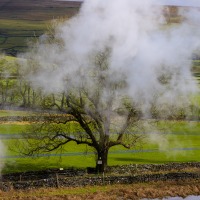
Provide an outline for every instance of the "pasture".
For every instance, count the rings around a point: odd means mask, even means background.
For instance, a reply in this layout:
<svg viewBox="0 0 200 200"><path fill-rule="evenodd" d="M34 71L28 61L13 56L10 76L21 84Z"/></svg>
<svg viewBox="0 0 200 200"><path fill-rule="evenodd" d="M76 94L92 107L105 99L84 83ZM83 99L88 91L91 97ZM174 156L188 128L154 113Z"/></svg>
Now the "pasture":
<svg viewBox="0 0 200 200"><path fill-rule="evenodd" d="M16 55L19 53L23 52L27 49L28 43L31 39L37 38L45 32L48 28L51 20L59 18L67 18L73 16L78 10L80 6L80 2L66 2L52 1L50 2L46 0L39 2L27 0L23 0L17 1L12 0L8 3L5 1L0 2L0 25L1 23L0 32L0 51L10 55Z"/></svg>
<svg viewBox="0 0 200 200"><path fill-rule="evenodd" d="M114 147L110 149L108 159L108 165L120 165L133 164L156 163L179 162L200 162L199 152L200 154L200 123L197 121L160 121L157 125L157 130L152 133L146 134L144 140L135 147L135 148L128 150L120 146ZM26 122L20 121L11 121L1 121L0 126L0 137L6 148L6 155L0 159L2 161L6 163L2 173L7 173L21 171L39 170L51 168L66 168L73 167L78 168L95 167L95 155L92 149L87 147L86 145L78 145L72 142L71 142L64 147L60 153L55 151L50 154L45 154L45 153L33 158L25 157L19 154L14 147L17 146L22 139L17 136L22 132L26 131L26 127L30 125ZM1 69L3 74L3 69L7 71L11 74L16 74L17 70L17 59L9 56L5 56L0 59L0 64L5 67ZM0 117L20 117L32 115L32 112L12 110L0 110ZM196 80L199 82L199 72L200 61L195 59L193 67L193 72ZM199 95L192 98L199 105L200 103ZM157 133L160 129L163 133ZM195 115L199 116L198 111Z"/></svg>
<svg viewBox="0 0 200 200"><path fill-rule="evenodd" d="M44 21L39 22L35 21L17 20L11 19L13 20L5 19L0 19L1 28L0 37L0 51L5 52L8 54L12 55L16 55L17 53L24 52L24 51L27 47L28 41L34 38L38 38L42 33L44 33L47 28L47 26L48 22L42 22Z"/></svg>
<svg viewBox="0 0 200 200"><path fill-rule="evenodd" d="M200 126L199 122L175 121L168 121L166 122L160 122L160 126L170 127L166 132L158 133L147 133L141 143L138 143L136 147L129 150L121 146L117 146L110 149L108 159L108 166L134 164L158 164L172 162L200 162L199 152L200 154L200 133L199 135ZM16 150L15 146L19 145L21 138L18 138L18 134L26 130L26 127L30 125L22 122L2 122L0 125L0 133L1 139L7 149L5 157L1 157L1 161L5 162L5 166L2 173L20 172L23 171L42 170L52 168L80 168L95 167L95 154L93 150L85 145L78 145L73 142L71 142L63 147L61 151L55 151L48 154L40 154L34 157L29 157L21 155ZM22 111L1 111L1 116L11 116L24 115L30 114Z"/></svg>

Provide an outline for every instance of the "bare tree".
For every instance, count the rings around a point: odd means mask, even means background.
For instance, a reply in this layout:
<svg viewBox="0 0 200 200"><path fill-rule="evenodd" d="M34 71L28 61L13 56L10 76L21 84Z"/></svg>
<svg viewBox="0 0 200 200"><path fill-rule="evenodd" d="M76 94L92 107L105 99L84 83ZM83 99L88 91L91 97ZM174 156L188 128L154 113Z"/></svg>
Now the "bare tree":
<svg viewBox="0 0 200 200"><path fill-rule="evenodd" d="M97 154L96 167L99 172L103 172L107 165L108 153L110 148L117 145L121 145L128 149L136 145L141 137L141 125L142 123L140 110L137 108L128 96L123 95L123 91L127 85L124 76L118 76L118 74L109 74L111 73L108 62L109 56L109 51L106 50L105 52L97 54L93 60L93 64L94 66L90 71L82 73L78 70L77 75L79 74L79 81L72 85L69 77L66 82L66 93L62 93L58 99L54 99L52 106L52 108L57 108L60 114L51 113L43 114L38 123L34 123L23 135L27 144L20 146L23 147L22 152L28 155L32 155L44 152L50 152L56 150L61 150L63 146L72 141L76 142L78 144L85 144L93 148Z"/></svg>

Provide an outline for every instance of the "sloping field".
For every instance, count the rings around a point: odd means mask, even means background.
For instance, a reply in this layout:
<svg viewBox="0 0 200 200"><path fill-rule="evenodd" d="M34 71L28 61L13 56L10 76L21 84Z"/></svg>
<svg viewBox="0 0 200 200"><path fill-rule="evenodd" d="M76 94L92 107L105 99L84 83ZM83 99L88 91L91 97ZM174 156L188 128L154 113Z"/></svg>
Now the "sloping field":
<svg viewBox="0 0 200 200"><path fill-rule="evenodd" d="M32 20L48 20L61 16L71 16L75 14L80 6L80 2L69 2L63 1L43 0L13 0L1 0L0 3L0 19L11 19Z"/></svg>
<svg viewBox="0 0 200 200"><path fill-rule="evenodd" d="M68 18L76 14L78 12L81 2L67 2L63 1L43 0L42 1L38 0L1 0L0 3L0 50L10 55L14 55L14 56L18 53L24 52L27 47L27 42L32 38L36 38L43 34L46 30L50 21L57 18Z"/></svg>
<svg viewBox="0 0 200 200"><path fill-rule="evenodd" d="M0 52L2 51L7 54L15 56L19 53L26 51L27 46L27 42L32 38L36 38L43 34L46 30L50 20L58 18L69 18L75 15L78 11L81 5L81 2L75 1L67 1L45 0L1 0L0 3ZM179 18L177 18L177 8L173 6L167 9L170 13L165 13L167 20L171 23L179 21Z"/></svg>

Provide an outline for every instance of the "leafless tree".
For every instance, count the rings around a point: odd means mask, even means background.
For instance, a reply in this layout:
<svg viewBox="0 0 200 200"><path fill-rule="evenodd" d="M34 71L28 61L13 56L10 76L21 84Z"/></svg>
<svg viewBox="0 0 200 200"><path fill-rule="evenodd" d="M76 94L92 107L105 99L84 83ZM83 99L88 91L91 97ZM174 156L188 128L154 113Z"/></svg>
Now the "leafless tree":
<svg viewBox="0 0 200 200"><path fill-rule="evenodd" d="M35 123L23 134L25 141L25 145L20 145L23 147L22 152L28 155L33 155L39 153L49 152L60 149L61 150L63 146L72 141L78 144L85 144L93 148L97 154L96 167L99 172L103 172L107 165L108 153L110 148L117 145L121 145L126 148L134 147L141 138L142 123L140 110L134 104L128 96L123 95L123 91L126 86L126 82L123 76L118 76L121 78L116 78L117 74L110 74L108 61L110 52L106 51L105 52L97 54L93 60L94 67L89 71L82 74L78 72L81 76L78 83L74 85L69 84L70 80L67 80L67 92L61 94L60 98L53 101L51 107L57 110L57 114L54 112L43 114L37 123Z"/></svg>

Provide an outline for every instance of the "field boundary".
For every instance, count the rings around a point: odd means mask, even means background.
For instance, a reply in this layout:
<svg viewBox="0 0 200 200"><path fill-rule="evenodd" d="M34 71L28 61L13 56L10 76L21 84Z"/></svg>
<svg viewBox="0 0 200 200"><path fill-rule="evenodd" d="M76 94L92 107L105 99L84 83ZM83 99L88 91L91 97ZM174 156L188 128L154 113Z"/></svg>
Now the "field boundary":
<svg viewBox="0 0 200 200"><path fill-rule="evenodd" d="M39 180L28 181L6 182L0 182L0 190L5 191L9 191L14 189L17 190L31 189L35 189L43 187L47 188L50 187L73 187L94 186L110 185L119 184L126 184L141 183L145 183L155 181L174 181L200 179L200 174L198 173L193 173L183 172L181 173L171 173L161 174L163 173L155 174L136 175L134 176L109 176L87 177L66 177L68 178L59 177L56 173L54 178L43 179Z"/></svg>
<svg viewBox="0 0 200 200"><path fill-rule="evenodd" d="M43 187L47 188L51 187L71 187L94 186L109 185L118 184L122 184L145 183L155 181L165 181L200 180L200 163L170 163L168 164L157 165L153 164L145 165L140 165L114 166L108 168L105 174L91 174L85 169L77 169L73 168L64 170L65 169L58 169L42 171L34 172L15 173L6 175L2 175L0 183L0 190L5 191L9 191L13 189L35 189Z"/></svg>

